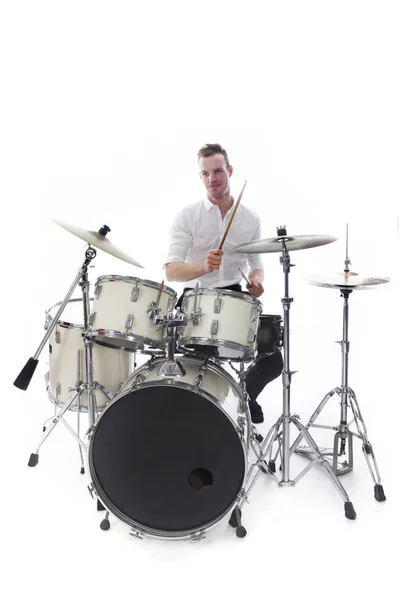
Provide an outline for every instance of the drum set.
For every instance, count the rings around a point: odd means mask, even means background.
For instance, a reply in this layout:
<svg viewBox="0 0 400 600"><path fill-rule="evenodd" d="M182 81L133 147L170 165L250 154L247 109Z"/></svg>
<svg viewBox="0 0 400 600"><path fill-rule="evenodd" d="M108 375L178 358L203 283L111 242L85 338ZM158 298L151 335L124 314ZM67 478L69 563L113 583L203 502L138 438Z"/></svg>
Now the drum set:
<svg viewBox="0 0 400 600"><path fill-rule="evenodd" d="M43 350L48 345L49 370L46 376L47 395L54 405L54 415L44 423L42 436L28 463L31 468L39 463L39 449L61 420L78 443L81 461L81 473L90 472L89 492L97 501L97 509L106 511L100 525L103 530L110 529L110 514L127 524L133 537L200 540L227 515L239 538L247 534L242 522L242 510L259 476L268 475L281 486L293 485L316 464L322 466L344 501L345 517L356 519L354 507L338 477L353 468L352 440L359 437L374 482L376 501L385 500L375 456L354 392L348 387L348 298L353 291L390 281L386 278L361 278L350 272L346 246L345 270L339 281L310 282L339 290L345 301L342 349L342 384L327 394L305 427L291 411L290 329L289 312L293 299L289 294L290 251L316 247L336 241L332 236L288 236L285 226L277 228L277 237L236 246L234 252L251 253L279 252L284 275L283 317L262 314L262 303L248 294L222 289L196 288L185 293L180 307L176 308L177 292L163 284L131 276L107 275L98 278L91 298L88 268L99 249L139 268L140 264L108 240L109 227L105 225L98 231L89 231L58 221L58 225L87 243L84 259L64 299L45 312L45 334L36 352L27 362L13 384L20 389L27 390ZM283 393L282 414L264 438L251 421L245 382L247 372L259 355L283 351ZM341 414L332 452L318 447L309 430L327 402L336 392L341 398ZM294 453L308 459L307 465L295 479L290 478L290 461ZM79 324L61 318L63 311L78 307L83 319ZM346 416L349 406L353 413L358 432L352 432ZM66 411L75 411L77 415L76 431L68 422ZM87 413L88 425L82 437L80 422L81 413ZM290 429L293 424L299 433L293 444L290 440ZM71 298L77 286L81 288L82 298ZM233 377L223 365L227 362L238 377ZM137 355L144 356L145 362L137 367ZM277 461L282 477L277 478ZM347 451L350 459L343 461Z"/></svg>

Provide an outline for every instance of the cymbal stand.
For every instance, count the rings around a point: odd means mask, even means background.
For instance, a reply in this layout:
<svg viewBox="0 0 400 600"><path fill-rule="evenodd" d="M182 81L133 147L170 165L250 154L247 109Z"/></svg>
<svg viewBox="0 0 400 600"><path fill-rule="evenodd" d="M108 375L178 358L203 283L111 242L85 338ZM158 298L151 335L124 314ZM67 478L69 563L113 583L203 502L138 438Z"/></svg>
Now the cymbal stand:
<svg viewBox="0 0 400 600"><path fill-rule="evenodd" d="M341 373L342 371L341 385L327 393L310 418L306 426L307 431L310 427L335 430L333 449L319 449L323 455L332 457L332 466L336 475L346 474L353 469L353 436L362 441L362 449L369 470L374 483L374 497L378 502L386 500L377 463L372 445L368 438L366 426L355 394L348 384L350 343L348 335L349 327L349 299L352 289L344 288L339 291L343 299L343 339L339 342L341 346L342 364ZM315 425L316 420L328 402L336 394L340 397L340 418L338 426ZM291 451L308 458L314 457L314 450L306 447L298 447L302 437L300 435L292 445ZM346 233L346 256L344 273L348 272L349 261L347 247L347 230ZM353 420L348 423L348 408L352 410ZM355 423L357 433L350 430L350 426ZM347 460L341 458L346 455L346 442L348 447ZM341 464L338 458L342 459Z"/></svg>
<svg viewBox="0 0 400 600"><path fill-rule="evenodd" d="M286 487L295 485L315 464L322 465L344 501L345 516L352 520L356 518L356 513L348 495L328 461L324 459L308 430L300 421L298 415L291 414L290 399L291 378L294 372L290 370L290 325L289 312L293 298L289 296L289 278L290 268L295 265L291 264L288 250L285 243L288 238L285 226L276 229L282 245L282 251L280 259L284 274L284 298L282 298L283 312L283 352L284 366L282 374L283 394L283 412L276 422L270 429L266 437L261 444L261 452L258 458L257 464L263 467L266 472L278 483L279 487ZM314 458L307 467L300 472L293 481L290 477L290 460L291 456L290 441L290 424L295 425L299 432L299 438L305 438L314 452ZM276 456L280 455L281 461L282 477L279 481L275 474L275 458L271 459L274 442L278 445Z"/></svg>
<svg viewBox="0 0 400 600"><path fill-rule="evenodd" d="M68 399L57 414L51 419L50 424L43 427L43 434L36 448L35 452L30 455L28 466L33 467L37 465L39 460L39 449L61 419L68 430L78 442L81 459L81 473L84 473L84 464L82 450L86 451L86 446L79 435L79 415L81 411L80 400L80 395L86 391L88 395L88 410L89 432L93 427L97 417L97 404L94 390L98 388L111 400L113 395L108 389L93 380L93 372L92 341L83 335L85 350L85 366L86 382L81 382L70 393ZM84 320L84 332L88 331L90 324L90 308L89 283L87 272L89 264L95 257L97 253L95 249L89 245L85 252L85 259L58 310L54 318L50 324L34 356L30 358L13 384L23 391L27 389L37 366L39 357L53 330L58 324L59 318L72 295L78 283L82 289ZM73 403L77 398L78 424L78 434L63 417L63 416Z"/></svg>

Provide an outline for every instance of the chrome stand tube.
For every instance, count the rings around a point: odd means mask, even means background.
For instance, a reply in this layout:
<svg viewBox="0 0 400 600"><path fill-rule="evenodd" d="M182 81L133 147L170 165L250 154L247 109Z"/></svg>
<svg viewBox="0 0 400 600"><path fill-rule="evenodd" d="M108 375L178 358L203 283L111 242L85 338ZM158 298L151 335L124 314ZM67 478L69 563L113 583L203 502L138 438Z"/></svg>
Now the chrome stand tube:
<svg viewBox="0 0 400 600"><path fill-rule="evenodd" d="M343 338L339 343L341 347L341 386L335 388L328 392L310 418L306 426L307 431L310 427L317 427L323 429L332 429L336 431L334 437L332 450L324 449L323 454L331 457L333 473L340 476L353 470L353 436L361 440L363 453L374 484L374 493L376 500L382 501L386 499L381 482L379 470L372 445L368 438L367 431L355 393L348 385L349 373L349 356L350 344L348 335L349 327L349 298L352 290L346 289L340 289L343 300ZM314 423L327 403L336 393L340 398L340 418L338 426L318 425ZM315 455L315 448L305 447L298 447L302 436L298 436L291 448L291 453L295 452L298 454L312 459ZM354 420L348 423L348 408L352 410ZM350 426L354 421L357 432L350 431ZM347 460L342 458L346 456Z"/></svg>
<svg viewBox="0 0 400 600"><path fill-rule="evenodd" d="M290 267L295 266L290 263L290 257L286 245L287 236L286 228L282 227L277 230L282 246L282 253L280 259L284 274L284 295L282 299L283 311L283 369L282 373L283 395L283 411L278 420L271 429L261 445L261 452L257 459L256 465L277 481L275 474L275 460L279 455L281 460L282 476L278 484L281 487L294 486L316 463L326 470L327 474L344 501L345 515L348 519L356 519L356 514L347 494L328 461L324 458L310 434L307 427L302 425L297 415L291 415L290 395L291 379L294 372L290 370L290 321L289 312L293 299L289 294L289 279ZM291 423L298 429L299 435L295 443L304 437L313 451L313 461L293 480L290 476L290 459L293 453L290 443L290 427ZM273 444L277 444L276 458L272 458Z"/></svg>

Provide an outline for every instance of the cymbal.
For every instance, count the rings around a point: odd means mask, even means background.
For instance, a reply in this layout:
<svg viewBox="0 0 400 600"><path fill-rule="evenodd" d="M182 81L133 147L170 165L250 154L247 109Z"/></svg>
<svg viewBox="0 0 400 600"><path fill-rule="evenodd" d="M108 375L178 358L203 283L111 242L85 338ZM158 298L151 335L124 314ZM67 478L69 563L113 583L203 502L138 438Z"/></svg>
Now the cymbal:
<svg viewBox="0 0 400 600"><path fill-rule="evenodd" d="M233 248L233 252L250 254L255 253L262 253L281 252L283 248L283 242L285 242L286 249L289 251L311 248L332 243L338 239L337 237L326 235L299 235L295 236L285 236L258 240L241 244Z"/></svg>
<svg viewBox="0 0 400 600"><path fill-rule="evenodd" d="M331 277L327 276L323 276L313 279L308 279L306 280L309 284L328 288L343 289L347 289L351 290L356 289L367 289L371 287L389 282L391 278L383 277L362 277L356 274L353 275L345 272L341 275L336 275Z"/></svg>
<svg viewBox="0 0 400 600"><path fill-rule="evenodd" d="M89 244L111 255L137 267L143 268L143 266L133 258L121 250L109 241L109 240L106 236L107 230L111 231L107 226L103 226L104 234L97 231L91 231L85 230L77 226L73 225L54 219L51 220L55 223L70 233L83 240Z"/></svg>

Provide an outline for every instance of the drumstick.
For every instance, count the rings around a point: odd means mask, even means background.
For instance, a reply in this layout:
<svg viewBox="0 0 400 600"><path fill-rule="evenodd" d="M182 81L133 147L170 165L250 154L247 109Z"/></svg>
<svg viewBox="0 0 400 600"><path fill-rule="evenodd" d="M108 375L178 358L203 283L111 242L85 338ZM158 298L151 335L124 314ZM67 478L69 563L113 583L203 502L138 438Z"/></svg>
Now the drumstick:
<svg viewBox="0 0 400 600"><path fill-rule="evenodd" d="M232 223L234 217L238 207L241 200L242 195L246 185L247 181L245 181L244 185L236 203L233 210L228 223L225 231L219 246L219 249L222 249L224 243Z"/></svg>
<svg viewBox="0 0 400 600"><path fill-rule="evenodd" d="M158 294L156 300L156 304L155 302L157 309L159 306L160 300L162 292L163 292L164 286L164 280L162 280L162 281L159 288Z"/></svg>
<svg viewBox="0 0 400 600"><path fill-rule="evenodd" d="M250 287L253 285L243 272L241 268L239 266L239 270L245 280Z"/></svg>

